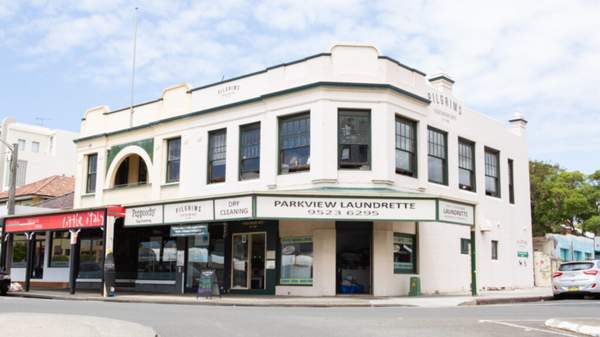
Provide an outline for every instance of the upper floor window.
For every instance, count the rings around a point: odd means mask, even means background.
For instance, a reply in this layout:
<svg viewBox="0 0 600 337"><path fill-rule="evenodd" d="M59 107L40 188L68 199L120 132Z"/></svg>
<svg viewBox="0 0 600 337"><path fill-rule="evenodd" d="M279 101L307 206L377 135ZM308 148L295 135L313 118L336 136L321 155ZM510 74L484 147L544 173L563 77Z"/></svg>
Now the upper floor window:
<svg viewBox="0 0 600 337"><path fill-rule="evenodd" d="M459 188L464 190L475 191L476 187L475 180L475 147L473 142L463 139L459 139L458 145L459 177Z"/></svg>
<svg viewBox="0 0 600 337"><path fill-rule="evenodd" d="M516 203L515 202L514 187L514 166L513 161L512 159L508 159L508 166L509 192L509 202L512 204Z"/></svg>
<svg viewBox="0 0 600 337"><path fill-rule="evenodd" d="M95 193L96 189L97 166L97 154L91 154L87 156L87 168L86 189L86 193Z"/></svg>
<svg viewBox="0 0 600 337"><path fill-rule="evenodd" d="M31 151L34 153L39 153L40 145L40 143L36 141L33 141L31 145Z"/></svg>
<svg viewBox="0 0 600 337"><path fill-rule="evenodd" d="M255 123L253 124L245 125L240 127L240 151L239 176L240 180L259 178L260 172L260 123Z"/></svg>
<svg viewBox="0 0 600 337"><path fill-rule="evenodd" d="M340 110L338 114L338 134L339 168L354 169L362 169L366 170L370 169L370 154L369 150L371 135L370 111L350 110Z"/></svg>
<svg viewBox="0 0 600 337"><path fill-rule="evenodd" d="M209 132L208 151L208 183L216 183L225 181L226 167L226 129Z"/></svg>
<svg viewBox="0 0 600 337"><path fill-rule="evenodd" d="M165 182L167 183L179 182L180 177L181 140L180 136L176 138L168 139L167 141L166 176Z"/></svg>
<svg viewBox="0 0 600 337"><path fill-rule="evenodd" d="M279 121L279 172L283 174L308 170L310 169L310 113L303 113L303 114L286 117L282 117Z"/></svg>
<svg viewBox="0 0 600 337"><path fill-rule="evenodd" d="M18 150L23 151L25 151L26 145L26 140L24 139L18 139L18 143L17 141L18 146Z"/></svg>
<svg viewBox="0 0 600 337"><path fill-rule="evenodd" d="M17 160L17 165L16 182L16 186L21 186L26 184L27 178L27 166L28 162L25 160Z"/></svg>
<svg viewBox="0 0 600 337"><path fill-rule="evenodd" d="M400 117L396 117L395 126L395 150L396 172L397 173L413 177L417 177L417 155L416 122L406 119Z"/></svg>
<svg viewBox="0 0 600 337"><path fill-rule="evenodd" d="M498 260L498 241L496 240L491 240L491 259L494 260Z"/></svg>
<svg viewBox="0 0 600 337"><path fill-rule="evenodd" d="M445 132L429 127L428 130L428 180L431 182L446 185L448 184L447 177L447 135Z"/></svg>
<svg viewBox="0 0 600 337"><path fill-rule="evenodd" d="M493 149L485 148L485 179L486 195L496 197L500 197L500 188L499 179L500 175L499 162L499 152Z"/></svg>

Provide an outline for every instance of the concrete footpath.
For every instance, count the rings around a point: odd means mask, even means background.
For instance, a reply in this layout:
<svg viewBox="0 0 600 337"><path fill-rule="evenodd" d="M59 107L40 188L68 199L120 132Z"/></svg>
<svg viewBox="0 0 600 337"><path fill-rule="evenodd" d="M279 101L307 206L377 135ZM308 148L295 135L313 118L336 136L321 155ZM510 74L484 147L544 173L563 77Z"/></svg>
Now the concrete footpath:
<svg viewBox="0 0 600 337"><path fill-rule="evenodd" d="M135 323L113 319L80 315L52 314L24 313L7 313L5 314L0 314L0 327L2 327L1 336L26 337L34 336L55 337L78 337L82 336L91 337L156 337L158 335L154 329Z"/></svg>
<svg viewBox="0 0 600 337"><path fill-rule="evenodd" d="M552 299L552 292L550 288L532 288L526 289L481 292L479 296L474 297L467 294L454 294L411 297L338 296L330 297L259 296L227 295L220 297L206 298L202 297L198 298L193 294L178 295L164 294L120 293L113 297L103 297L98 293L79 291L71 296L67 291L47 290L33 290L29 292L9 292L9 296L16 296L32 298L70 300L145 303L201 305L244 306L307 307L446 307L465 305L477 305L543 301Z"/></svg>
<svg viewBox="0 0 600 337"><path fill-rule="evenodd" d="M545 324L548 327L577 333L590 336L600 337L600 318L588 319L563 319L553 318L546 321Z"/></svg>

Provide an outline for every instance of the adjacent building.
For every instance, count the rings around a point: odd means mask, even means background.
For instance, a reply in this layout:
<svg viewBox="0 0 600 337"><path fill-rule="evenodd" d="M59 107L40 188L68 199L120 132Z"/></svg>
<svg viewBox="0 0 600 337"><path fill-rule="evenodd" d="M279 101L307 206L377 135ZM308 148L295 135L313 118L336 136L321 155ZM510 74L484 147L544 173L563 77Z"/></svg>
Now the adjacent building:
<svg viewBox="0 0 600 337"><path fill-rule="evenodd" d="M63 130L51 129L41 126L19 123L13 117L6 117L0 122L0 139L9 144L18 144L19 150L17 176L17 187L54 175L74 176L76 157L76 150L73 140L78 137L77 133ZM0 192L9 190L10 151L1 150L0 155Z"/></svg>
<svg viewBox="0 0 600 337"><path fill-rule="evenodd" d="M246 75L195 88L183 83L165 89L158 99L115 111L103 106L90 109L83 116L76 157L75 210L59 217L66 224L37 227L46 229L52 253L66 250L70 229L88 266L79 265L79 281L99 284L105 256L114 257L117 288L180 293L205 287L203 271L214 270L214 280L224 292L308 296L332 296L338 294L407 295L412 277L420 278L422 293L447 293L499 288L523 288L533 286L531 227L526 121L520 114L505 124L469 108L453 94L454 81L447 75L430 76L379 53L376 47L359 45L334 45L330 51ZM51 223L50 215L41 219L6 218L4 230L16 238L36 231L35 222ZM71 218L85 218L77 236ZM111 213L111 205L122 205L125 211ZM85 275L83 269L97 271Z"/></svg>

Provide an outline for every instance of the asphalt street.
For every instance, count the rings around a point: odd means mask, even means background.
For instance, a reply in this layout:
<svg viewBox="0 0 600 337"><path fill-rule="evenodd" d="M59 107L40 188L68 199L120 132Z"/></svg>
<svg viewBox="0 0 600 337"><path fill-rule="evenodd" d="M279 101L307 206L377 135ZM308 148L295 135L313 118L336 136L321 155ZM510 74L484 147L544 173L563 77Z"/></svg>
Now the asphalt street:
<svg viewBox="0 0 600 337"><path fill-rule="evenodd" d="M600 300L569 300L503 305L469 306L441 308L418 308L414 307L392 308L332 308L272 307L230 307L127 303L116 303L85 301L69 301L0 297L0 313L18 312L33 313L76 314L118 319L142 324L153 328L163 337L211 336L278 337L355 336L359 337L374 336L508 336L512 337L527 336L578 336L571 333L546 328L543 323L550 318L587 318L600 316Z"/></svg>

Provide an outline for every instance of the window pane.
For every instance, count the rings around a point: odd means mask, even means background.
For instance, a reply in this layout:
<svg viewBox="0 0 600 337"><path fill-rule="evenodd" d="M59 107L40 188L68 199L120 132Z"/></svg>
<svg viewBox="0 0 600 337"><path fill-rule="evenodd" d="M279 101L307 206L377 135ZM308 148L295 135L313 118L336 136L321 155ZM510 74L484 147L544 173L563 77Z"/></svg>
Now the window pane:
<svg viewBox="0 0 600 337"><path fill-rule="evenodd" d="M500 197L499 184L499 152L485 149L485 161L486 195Z"/></svg>
<svg viewBox="0 0 600 337"><path fill-rule="evenodd" d="M69 267L70 245L69 232L52 232L50 263L50 267Z"/></svg>
<svg viewBox="0 0 600 337"><path fill-rule="evenodd" d="M308 113L297 116L289 117L280 119L279 126L280 167L280 173L287 173L308 170L310 165L310 115Z"/></svg>
<svg viewBox="0 0 600 337"><path fill-rule="evenodd" d="M396 135L396 172L402 174L412 176L416 176L415 166L416 160L416 123L414 122L397 117L395 129Z"/></svg>
<svg viewBox="0 0 600 337"><path fill-rule="evenodd" d="M394 269L394 273L414 273L416 270L416 264L415 237L414 235L406 234L394 233L394 245L393 249Z"/></svg>
<svg viewBox="0 0 600 337"><path fill-rule="evenodd" d="M161 236L152 236L140 242L138 246L138 262L137 267L138 275L138 279L163 280L171 280L175 278L176 250L175 240L173 239Z"/></svg>
<svg viewBox="0 0 600 337"><path fill-rule="evenodd" d="M26 263L27 243L26 239L24 234L15 234L13 238L12 266L16 268L24 268Z"/></svg>
<svg viewBox="0 0 600 337"><path fill-rule="evenodd" d="M413 174L413 169L414 165L413 160L414 156L410 153L402 150L396 149L396 169L397 173L406 174L412 176Z"/></svg>
<svg viewBox="0 0 600 337"><path fill-rule="evenodd" d="M370 111L352 111L340 110L338 119L339 123L338 128L339 155L341 168L352 168L369 169L369 154L370 132Z"/></svg>
<svg viewBox="0 0 600 337"><path fill-rule="evenodd" d="M86 190L87 193L94 193L96 189L96 183L97 161L97 154L90 154L92 155L88 155L88 172Z"/></svg>
<svg viewBox="0 0 600 337"><path fill-rule="evenodd" d="M166 180L167 183L179 181L180 175L180 160L181 142L181 138L175 138L167 141L167 157Z"/></svg>
<svg viewBox="0 0 600 337"><path fill-rule="evenodd" d="M280 283L290 285L311 285L313 276L313 246L312 237L291 237L287 238L282 238L281 245L281 266Z"/></svg>
<svg viewBox="0 0 600 337"><path fill-rule="evenodd" d="M429 157L428 160L428 167L429 181L432 182L443 184L445 183L444 174L444 162L441 158Z"/></svg>
<svg viewBox="0 0 600 337"><path fill-rule="evenodd" d="M240 179L253 179L259 177L260 168L260 123L246 126L240 128Z"/></svg>
<svg viewBox="0 0 600 337"><path fill-rule="evenodd" d="M102 266L103 242L101 234L96 234L90 237L82 237L80 240L79 273L78 278L102 278Z"/></svg>
<svg viewBox="0 0 600 337"><path fill-rule="evenodd" d="M211 183L221 182L225 181L226 163L226 131L224 128L223 130L215 131L209 134L208 173L208 182Z"/></svg>
<svg viewBox="0 0 600 337"><path fill-rule="evenodd" d="M461 168L459 170L459 185L461 189L469 190L473 190L472 177L472 172Z"/></svg>

